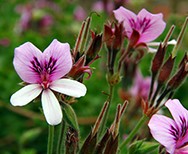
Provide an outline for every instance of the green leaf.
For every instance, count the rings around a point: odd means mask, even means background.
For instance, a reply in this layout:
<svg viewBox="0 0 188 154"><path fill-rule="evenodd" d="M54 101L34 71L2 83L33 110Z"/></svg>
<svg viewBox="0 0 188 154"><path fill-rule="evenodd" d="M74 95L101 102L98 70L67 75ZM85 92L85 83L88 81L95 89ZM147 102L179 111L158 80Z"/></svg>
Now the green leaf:
<svg viewBox="0 0 188 154"><path fill-rule="evenodd" d="M159 150L159 144L155 142L148 142L144 140L138 140L140 141L136 141L130 146L129 150L129 154L139 154L137 153L142 154L157 154Z"/></svg>
<svg viewBox="0 0 188 154"><path fill-rule="evenodd" d="M77 117L74 111L70 105L66 103L63 102L62 104L63 110L64 120L73 128L78 131L79 131L79 125L78 127Z"/></svg>

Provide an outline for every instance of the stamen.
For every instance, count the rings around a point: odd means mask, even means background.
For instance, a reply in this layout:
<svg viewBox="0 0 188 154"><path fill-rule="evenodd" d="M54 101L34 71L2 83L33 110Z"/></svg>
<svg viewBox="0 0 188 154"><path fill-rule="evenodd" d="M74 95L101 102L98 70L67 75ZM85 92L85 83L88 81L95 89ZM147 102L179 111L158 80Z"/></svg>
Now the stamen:
<svg viewBox="0 0 188 154"><path fill-rule="evenodd" d="M57 61L57 60L52 57L51 56L48 63L45 63L45 71L49 74L50 74L57 68L55 67L54 67Z"/></svg>

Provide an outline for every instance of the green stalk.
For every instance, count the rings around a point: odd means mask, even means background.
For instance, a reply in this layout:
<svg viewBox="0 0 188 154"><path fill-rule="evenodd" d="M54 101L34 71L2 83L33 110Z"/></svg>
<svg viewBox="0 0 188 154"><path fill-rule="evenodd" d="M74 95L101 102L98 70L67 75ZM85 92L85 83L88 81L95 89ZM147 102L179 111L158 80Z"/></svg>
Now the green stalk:
<svg viewBox="0 0 188 154"><path fill-rule="evenodd" d="M65 152L65 146L64 148L65 142L64 143L65 139L65 133L67 129L67 126L65 121L62 121L62 131L61 138L60 149L60 153L56 153L59 154L64 154Z"/></svg>
<svg viewBox="0 0 188 154"><path fill-rule="evenodd" d="M144 114L139 121L135 127L131 132L127 138L125 138L127 139L123 141L119 148L121 151L125 145L126 146L130 141L131 141L142 126L148 118L148 116Z"/></svg>
<svg viewBox="0 0 188 154"><path fill-rule="evenodd" d="M99 131L99 138L101 136L104 131L107 121L109 115L110 107L113 95L113 90L114 86L110 85L110 92L109 97L107 101L109 102L109 104L107 108L105 113L104 114L103 121L102 119L101 127Z"/></svg>
<svg viewBox="0 0 188 154"><path fill-rule="evenodd" d="M54 126L50 125L49 124L48 138L48 143L47 150L47 154L53 154L53 149L54 135Z"/></svg>
<svg viewBox="0 0 188 154"><path fill-rule="evenodd" d="M184 35L186 31L186 29L188 22L188 16L185 20L180 32L180 33L177 39L177 43L174 47L172 53L172 58L176 57L177 53L178 50L180 46L183 39Z"/></svg>
<svg viewBox="0 0 188 154"><path fill-rule="evenodd" d="M65 128L65 123L66 122L62 121L59 127L58 134L58 139L56 149L56 154L63 154L63 150L61 150L65 148L63 147L64 145L64 141L63 143L64 138Z"/></svg>

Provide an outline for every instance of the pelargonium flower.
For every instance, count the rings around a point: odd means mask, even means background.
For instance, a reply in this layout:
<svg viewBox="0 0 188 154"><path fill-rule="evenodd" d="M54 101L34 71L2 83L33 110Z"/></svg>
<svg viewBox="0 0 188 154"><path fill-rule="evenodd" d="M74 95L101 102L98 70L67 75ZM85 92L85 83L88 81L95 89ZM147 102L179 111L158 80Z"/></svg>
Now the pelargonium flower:
<svg viewBox="0 0 188 154"><path fill-rule="evenodd" d="M150 120L148 125L150 129L150 131L153 137L164 146L165 146L167 152L171 154L187 154L188 152L188 110L185 109L177 99L172 99L174 100L169 99L165 104L165 105L170 111L172 115L173 119L169 118L165 116L156 114L152 116Z"/></svg>
<svg viewBox="0 0 188 154"><path fill-rule="evenodd" d="M116 10L113 11L116 19L117 19L119 23L123 22L124 27L126 36L130 39L134 30L138 32L139 34L139 38L136 44L150 42L154 40L162 33L165 28L166 24L163 20L163 16L161 13L157 14L153 14L149 12L145 9L142 9L137 15L129 10L123 7L121 7Z"/></svg>
<svg viewBox="0 0 188 154"><path fill-rule="evenodd" d="M139 70L137 70L135 76L134 84L133 85L130 90L130 92L133 98L136 98L140 100L141 99L147 100L148 95L149 93L151 81L151 77L146 77L145 79ZM155 87L156 89L156 85L155 83Z"/></svg>
<svg viewBox="0 0 188 154"><path fill-rule="evenodd" d="M72 80L66 78L60 79L63 77L69 72L72 67L72 59L70 51L70 47L68 43L61 43L56 39L44 50L43 54L37 47L35 47L32 43L28 42L16 48L13 62L15 70L23 81L27 83L27 85L12 95L10 101L12 105L17 106L22 106L27 104L37 97L41 94L41 98L42 106L45 117L47 121L50 125L54 125L58 124L62 121L62 117L63 117L60 105L57 98L53 92L54 91L70 96L75 97L80 97L86 95L86 87L82 83Z"/></svg>

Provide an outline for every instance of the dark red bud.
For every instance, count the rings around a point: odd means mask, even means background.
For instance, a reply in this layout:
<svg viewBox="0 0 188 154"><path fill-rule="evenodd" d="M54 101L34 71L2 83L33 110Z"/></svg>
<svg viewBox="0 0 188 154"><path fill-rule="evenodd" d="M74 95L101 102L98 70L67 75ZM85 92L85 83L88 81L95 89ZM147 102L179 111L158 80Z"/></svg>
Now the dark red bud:
<svg viewBox="0 0 188 154"><path fill-rule="evenodd" d="M111 24L110 26L106 25L104 26L104 30L103 41L105 42L108 49L119 50L123 41L124 36L123 33L124 35L123 30L124 32L123 27L122 23L118 25L116 24L114 24L114 29Z"/></svg>
<svg viewBox="0 0 188 154"><path fill-rule="evenodd" d="M111 27L107 25L104 25L104 29L103 42L105 42L108 48L108 45L110 47L113 41L113 32Z"/></svg>
<svg viewBox="0 0 188 154"><path fill-rule="evenodd" d="M112 138L114 137L111 135L109 140L107 144L105 149L104 154L116 154L118 149L118 139L119 135L116 136L116 138Z"/></svg>
<svg viewBox="0 0 188 154"><path fill-rule="evenodd" d="M72 78L77 79L85 73L87 73L89 75L88 78L89 79L92 73L91 68L88 66L86 65L85 67L86 58L87 57L83 56L78 59L78 60L73 66L68 75L71 77L74 77Z"/></svg>
<svg viewBox="0 0 188 154"><path fill-rule="evenodd" d="M162 45L161 43L156 53L152 62L152 71L155 75L157 73L161 66L162 65L165 53L166 47L162 47Z"/></svg>
<svg viewBox="0 0 188 154"><path fill-rule="evenodd" d="M92 32L92 40L88 49L86 53L86 64L88 64L90 62L96 57L100 50L102 45L102 34L97 35Z"/></svg>
<svg viewBox="0 0 188 154"><path fill-rule="evenodd" d="M171 58L173 57L171 55L168 59L163 65L160 71L159 78L158 76L158 81L159 83L163 83L167 81L170 76L170 74L171 74L174 63L175 58Z"/></svg>
<svg viewBox="0 0 188 154"><path fill-rule="evenodd" d="M169 81L168 86L174 89L180 86L183 81L187 75L188 73L187 67L187 63L183 65L182 66L177 73L173 76L171 80Z"/></svg>
<svg viewBox="0 0 188 154"><path fill-rule="evenodd" d="M92 151L94 151L97 144L97 134L94 135L96 136L92 136L92 133L89 134L89 135L84 142L84 143L80 151L81 154L90 154L94 152Z"/></svg>
<svg viewBox="0 0 188 154"><path fill-rule="evenodd" d="M106 132L99 143L97 144L96 151L95 153L98 154L102 154L105 148L107 143L108 143L109 137L110 139L111 134L109 130L108 128Z"/></svg>

